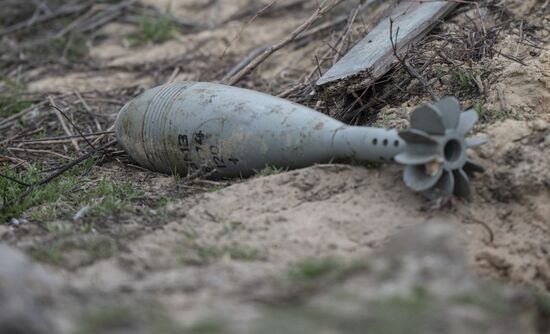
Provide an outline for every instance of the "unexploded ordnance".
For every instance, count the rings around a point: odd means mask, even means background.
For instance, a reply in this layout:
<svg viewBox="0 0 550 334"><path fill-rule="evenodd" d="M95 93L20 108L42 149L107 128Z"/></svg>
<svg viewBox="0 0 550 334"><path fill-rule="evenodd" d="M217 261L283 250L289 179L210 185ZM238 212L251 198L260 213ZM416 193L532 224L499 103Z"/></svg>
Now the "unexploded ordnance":
<svg viewBox="0 0 550 334"><path fill-rule="evenodd" d="M116 131L119 142L132 158L146 168L166 173L186 174L194 170L203 170L209 174L223 177L246 176L267 166L298 168L325 162L352 159L358 161L387 162L396 161L406 165L404 175L405 183L414 190L422 192L431 198L448 195L470 196L468 174L483 169L467 158L466 149L482 144L484 140L464 138L478 120L475 111L461 112L457 99L446 98L432 105L419 106L411 115L411 129L403 131L348 125L307 107L276 97L255 91L212 83L178 82L150 89L128 103L121 109L116 122ZM428 173L426 166L437 167Z"/></svg>

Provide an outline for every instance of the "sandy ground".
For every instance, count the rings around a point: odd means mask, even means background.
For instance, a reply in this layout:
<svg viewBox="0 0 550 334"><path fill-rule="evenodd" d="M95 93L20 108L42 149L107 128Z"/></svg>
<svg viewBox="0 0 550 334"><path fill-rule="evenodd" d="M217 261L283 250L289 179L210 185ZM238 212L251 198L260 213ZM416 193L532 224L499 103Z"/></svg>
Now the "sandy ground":
<svg viewBox="0 0 550 334"><path fill-rule="evenodd" d="M451 208L435 209L429 207L422 196L411 193L402 183L399 167L383 170L341 165L323 165L243 182L216 192L184 199L170 204L168 210L176 219L159 230L135 240L129 246L128 252L70 274L71 281L108 291L124 289L140 290L156 294L172 310L180 310L179 318L201 309L225 308L224 303L248 298L242 291L282 270L298 259L317 257L361 258L377 249L400 229L428 222L448 222L454 226L467 250L470 266L481 276L519 285L535 286L543 290L548 288L550 268L547 241L550 237L548 225L550 195L546 184L550 178L550 158L542 152L550 146L548 138L550 128L547 123L538 122L535 129L517 121L507 121L492 128L488 134L492 142L478 154L490 172L475 181L477 195L471 203L456 202ZM182 263L210 262L195 253L198 249L226 249L220 261L207 266L182 267ZM520 155L530 163L519 163L513 168L498 168L512 155ZM250 262L230 258L232 249L255 253ZM532 143L526 142L520 148L511 144L534 132L544 139ZM490 242L488 232L478 221L483 221L495 236ZM498 188L504 177L508 182L504 188ZM191 245L195 250L185 249L184 244Z"/></svg>

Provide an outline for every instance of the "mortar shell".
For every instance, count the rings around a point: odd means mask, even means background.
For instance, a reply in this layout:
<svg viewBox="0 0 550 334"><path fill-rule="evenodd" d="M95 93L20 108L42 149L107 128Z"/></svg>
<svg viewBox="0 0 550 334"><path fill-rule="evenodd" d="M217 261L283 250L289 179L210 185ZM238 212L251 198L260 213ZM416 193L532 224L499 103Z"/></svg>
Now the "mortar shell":
<svg viewBox="0 0 550 334"><path fill-rule="evenodd" d="M193 170L201 169L219 176L247 176L267 166L291 168L299 168L333 160L348 159L375 161L390 161L397 154L403 151L406 145L395 130L348 126L324 114L289 101L255 91L211 83L179 82L150 89L128 103L121 109L116 122L116 130L119 142L132 158L145 167L159 172L186 174Z"/></svg>

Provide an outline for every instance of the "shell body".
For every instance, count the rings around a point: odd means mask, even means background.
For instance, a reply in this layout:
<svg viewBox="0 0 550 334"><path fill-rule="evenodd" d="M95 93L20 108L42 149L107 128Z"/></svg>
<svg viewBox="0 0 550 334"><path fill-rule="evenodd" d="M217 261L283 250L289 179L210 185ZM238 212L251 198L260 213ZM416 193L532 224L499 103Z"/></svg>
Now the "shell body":
<svg viewBox="0 0 550 334"><path fill-rule="evenodd" d="M185 174L192 170L203 169L219 176L246 176L267 166L298 168L337 159L353 159L375 161L388 161L403 150L406 145L394 130L377 129L349 126L314 110L270 95L239 88L209 83L179 82L150 89L128 103L121 109L116 122L116 131L119 142L132 158L144 167L161 172Z"/></svg>

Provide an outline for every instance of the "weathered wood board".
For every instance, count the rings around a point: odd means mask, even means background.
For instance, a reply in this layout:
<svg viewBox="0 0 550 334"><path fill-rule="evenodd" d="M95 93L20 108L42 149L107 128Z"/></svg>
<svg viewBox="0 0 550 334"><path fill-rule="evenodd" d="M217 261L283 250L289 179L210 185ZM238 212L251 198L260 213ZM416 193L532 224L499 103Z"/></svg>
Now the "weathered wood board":
<svg viewBox="0 0 550 334"><path fill-rule="evenodd" d="M393 38L399 51L403 52L407 45L422 38L437 25L440 19L444 17L456 7L458 3L451 1L439 1L427 2L418 0L414 1L402 1L393 11L374 28L341 59L315 83L320 86L360 74L365 75L363 85L368 87L390 70L397 60L394 54L390 38L390 31L393 31ZM396 40L395 36L398 28L400 30ZM393 18L393 27L390 25Z"/></svg>

